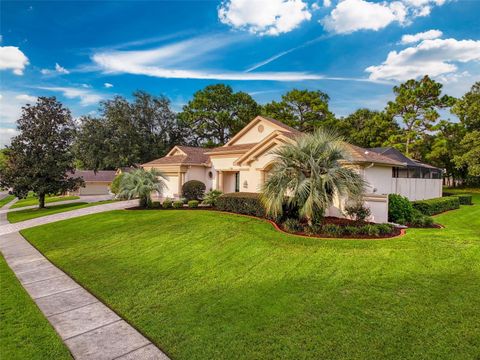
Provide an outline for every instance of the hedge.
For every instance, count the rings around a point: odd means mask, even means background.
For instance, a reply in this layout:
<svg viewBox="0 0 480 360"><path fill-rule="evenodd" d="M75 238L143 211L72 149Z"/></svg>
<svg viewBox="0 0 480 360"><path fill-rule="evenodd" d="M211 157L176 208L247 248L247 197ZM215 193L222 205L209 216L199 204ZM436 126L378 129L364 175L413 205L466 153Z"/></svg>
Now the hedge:
<svg viewBox="0 0 480 360"><path fill-rule="evenodd" d="M221 195L217 200L216 207L218 210L260 217L265 217L266 213L264 208L257 193L237 192L239 193L229 193Z"/></svg>
<svg viewBox="0 0 480 360"><path fill-rule="evenodd" d="M472 195L466 194L455 194L457 195L453 195L453 196L458 198L459 200L460 205L471 205L473 204L472 199Z"/></svg>
<svg viewBox="0 0 480 360"><path fill-rule="evenodd" d="M403 224L409 223L412 219L413 211L412 203L406 197L396 194L389 194L388 199L388 221L396 223Z"/></svg>
<svg viewBox="0 0 480 360"><path fill-rule="evenodd" d="M415 201L412 202L413 207L425 215L430 216L444 212L449 210L458 209L460 205L459 197L454 196L450 196L452 197L448 197L436 198L427 200Z"/></svg>

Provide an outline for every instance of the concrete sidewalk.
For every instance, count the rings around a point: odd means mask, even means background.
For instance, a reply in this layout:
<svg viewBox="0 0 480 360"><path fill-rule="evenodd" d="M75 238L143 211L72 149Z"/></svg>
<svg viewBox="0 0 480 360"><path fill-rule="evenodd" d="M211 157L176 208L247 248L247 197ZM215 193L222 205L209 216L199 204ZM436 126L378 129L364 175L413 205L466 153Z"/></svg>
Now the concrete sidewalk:
<svg viewBox="0 0 480 360"><path fill-rule="evenodd" d="M138 206L138 200L129 200L125 201L121 201L84 208L36 218L12 224L8 223L6 220L6 213L0 213L0 236L20 231L27 228L63 220L81 216L103 212L107 211L123 209L131 207Z"/></svg>
<svg viewBox="0 0 480 360"><path fill-rule="evenodd" d="M0 236L0 249L8 264L26 290L55 329L71 352L75 359L85 360L120 359L124 360L133 359L143 360L152 359L165 360L169 358L146 338L111 310L59 269L52 264L17 232Z"/></svg>

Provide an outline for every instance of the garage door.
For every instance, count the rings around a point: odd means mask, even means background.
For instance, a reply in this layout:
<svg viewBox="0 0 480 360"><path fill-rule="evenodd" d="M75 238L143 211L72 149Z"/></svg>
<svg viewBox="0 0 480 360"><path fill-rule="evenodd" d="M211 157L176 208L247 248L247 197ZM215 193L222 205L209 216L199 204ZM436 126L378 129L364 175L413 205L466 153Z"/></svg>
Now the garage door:
<svg viewBox="0 0 480 360"><path fill-rule="evenodd" d="M82 187L78 190L80 190L80 195L108 195L109 193L109 187L107 183L102 184L100 183L90 184L92 183L87 183L85 187Z"/></svg>

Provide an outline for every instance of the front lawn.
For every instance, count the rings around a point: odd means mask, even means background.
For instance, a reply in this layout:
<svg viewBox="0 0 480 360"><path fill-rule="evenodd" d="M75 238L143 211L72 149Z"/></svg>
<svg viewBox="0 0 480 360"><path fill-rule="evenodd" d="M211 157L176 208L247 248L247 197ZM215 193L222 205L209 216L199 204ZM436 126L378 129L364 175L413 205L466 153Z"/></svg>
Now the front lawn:
<svg viewBox="0 0 480 360"><path fill-rule="evenodd" d="M28 206L38 205L38 199L35 195L31 194L29 194L25 199L21 199L13 205L12 204L11 208L16 208ZM80 198L77 196L46 196L45 201L46 204L61 201L75 200Z"/></svg>
<svg viewBox="0 0 480 360"><path fill-rule="evenodd" d="M73 359L65 345L36 305L23 288L2 257L0 257L0 359L54 359L58 360L65 359Z"/></svg>
<svg viewBox="0 0 480 360"><path fill-rule="evenodd" d="M21 232L51 260L129 321L174 359L435 359L477 359L480 352L480 195L475 195L476 204L435 217L436 221L445 225L446 229L409 229L405 237L382 240L326 240L302 238L280 233L266 222L255 219L206 211L115 211L77 218L25 230Z"/></svg>
<svg viewBox="0 0 480 360"><path fill-rule="evenodd" d="M42 209L38 208L28 209L10 212L7 213L7 218L10 223L14 223L31 219L63 212L79 209L87 207L99 205L113 202L115 200L108 200L102 201L89 203L83 202L69 203L71 204L52 205Z"/></svg>
<svg viewBox="0 0 480 360"><path fill-rule="evenodd" d="M15 199L15 196L13 195L7 195L7 196L1 199L0 200L0 208L1 208L5 205L10 202L14 199Z"/></svg>

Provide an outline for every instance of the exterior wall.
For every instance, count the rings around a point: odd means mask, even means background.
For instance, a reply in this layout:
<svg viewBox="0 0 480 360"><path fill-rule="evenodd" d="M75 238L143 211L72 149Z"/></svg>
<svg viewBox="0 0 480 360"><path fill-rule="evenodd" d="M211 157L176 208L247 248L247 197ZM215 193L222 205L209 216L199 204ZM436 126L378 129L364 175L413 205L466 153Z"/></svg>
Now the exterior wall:
<svg viewBox="0 0 480 360"><path fill-rule="evenodd" d="M178 184L179 180L178 175L166 175L166 180L165 182L167 186L163 193L163 197L168 198L177 198L179 197L178 190Z"/></svg>
<svg viewBox="0 0 480 360"><path fill-rule="evenodd" d="M279 129L268 122L264 121L261 121L249 130L234 143L236 145L242 144L257 143L262 140L274 131ZM259 126L263 126L263 131L259 132Z"/></svg>
<svg viewBox="0 0 480 360"><path fill-rule="evenodd" d="M71 194L76 196L83 195L107 195L111 192L109 192L110 188L110 182L85 182L85 187L83 187L79 188L76 192L71 193Z"/></svg>
<svg viewBox="0 0 480 360"><path fill-rule="evenodd" d="M374 166L370 167L366 166L361 172L365 179L369 184L367 189L367 193L377 194L381 195L390 194L392 191L392 168L383 166Z"/></svg>
<svg viewBox="0 0 480 360"><path fill-rule="evenodd" d="M185 182L192 180L196 180L200 181L205 184L207 193L212 188L213 176L210 178L208 174L211 170L213 175L213 172L211 168L207 168L203 166L189 166L185 174Z"/></svg>
<svg viewBox="0 0 480 360"><path fill-rule="evenodd" d="M400 195L405 196L411 201L418 200L422 200L441 197L442 195L442 179L432 179L410 178L392 178L391 182L392 184L392 192Z"/></svg>

